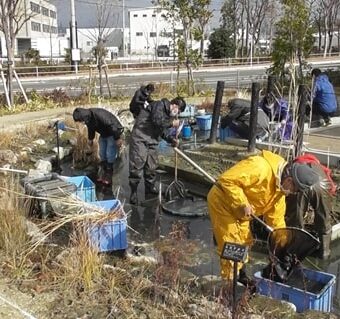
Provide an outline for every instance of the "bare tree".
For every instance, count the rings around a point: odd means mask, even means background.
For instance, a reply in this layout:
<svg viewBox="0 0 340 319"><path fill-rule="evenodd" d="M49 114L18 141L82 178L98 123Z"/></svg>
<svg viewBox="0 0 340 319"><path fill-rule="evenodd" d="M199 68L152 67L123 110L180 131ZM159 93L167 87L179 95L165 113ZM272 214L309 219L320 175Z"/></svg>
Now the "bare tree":
<svg viewBox="0 0 340 319"><path fill-rule="evenodd" d="M6 44L7 54L8 69L7 74L7 86L9 94L9 99L10 103L13 103L13 92L12 83L13 79L14 59L16 43L16 37L18 33L26 22L32 18L36 14L27 12L25 11L24 0L0 0L0 29L4 34Z"/></svg>
<svg viewBox="0 0 340 319"><path fill-rule="evenodd" d="M247 35L246 33L247 40L250 35L251 46L255 46L257 45L260 38L261 28L270 4L269 0L241 0L246 12L247 22ZM251 54L250 50L248 54Z"/></svg>
<svg viewBox="0 0 340 319"><path fill-rule="evenodd" d="M114 23L114 10L112 1L108 0L98 0L96 4L97 22L96 28L89 32L91 34L87 37L91 40L96 44L93 49L93 52L95 57L99 75L99 82L100 96L104 95L103 94L102 74L105 64L105 58L107 54L107 50L105 46L110 34L111 34Z"/></svg>

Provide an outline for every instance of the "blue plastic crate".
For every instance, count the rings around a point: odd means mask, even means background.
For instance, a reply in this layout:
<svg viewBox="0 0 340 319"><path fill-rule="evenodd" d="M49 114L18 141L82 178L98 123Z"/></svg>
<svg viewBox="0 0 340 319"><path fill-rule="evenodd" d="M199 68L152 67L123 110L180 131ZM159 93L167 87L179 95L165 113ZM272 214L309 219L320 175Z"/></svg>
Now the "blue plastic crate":
<svg viewBox="0 0 340 319"><path fill-rule="evenodd" d="M127 221L126 217L120 219L116 219L99 224L93 224L88 227L88 233L90 244L94 247L100 252L106 252L126 249L128 245L127 242L127 235L126 231L127 227ZM99 207L105 212L109 212L112 210L121 208L121 204L119 200L106 200L102 201L97 201L89 203L90 206L94 206Z"/></svg>
<svg viewBox="0 0 340 319"><path fill-rule="evenodd" d="M75 194L77 197L83 201L88 202L92 202L96 201L96 196L95 185L91 180L91 179L86 176L76 176L72 177L68 177L66 180L71 183L75 185L76 185L76 189Z"/></svg>
<svg viewBox="0 0 340 319"><path fill-rule="evenodd" d="M302 312L308 309L326 312L330 312L332 305L333 291L335 283L335 276L331 274L304 268L300 270L303 277L304 275L305 280L315 281L323 285L323 288L317 293L310 292L268 279L262 277L260 272L256 272L254 275L257 281L257 292L262 295L269 296L275 299L284 300L292 303L296 306L297 312Z"/></svg>
<svg viewBox="0 0 340 319"><path fill-rule="evenodd" d="M206 115L196 116L196 121L199 128L199 129L204 131L209 130L211 129L212 121L212 115L210 114L211 115Z"/></svg>
<svg viewBox="0 0 340 319"><path fill-rule="evenodd" d="M219 135L220 141L224 141L228 138L230 137L237 138L240 136L228 127L227 127L223 129L221 127L219 130Z"/></svg>

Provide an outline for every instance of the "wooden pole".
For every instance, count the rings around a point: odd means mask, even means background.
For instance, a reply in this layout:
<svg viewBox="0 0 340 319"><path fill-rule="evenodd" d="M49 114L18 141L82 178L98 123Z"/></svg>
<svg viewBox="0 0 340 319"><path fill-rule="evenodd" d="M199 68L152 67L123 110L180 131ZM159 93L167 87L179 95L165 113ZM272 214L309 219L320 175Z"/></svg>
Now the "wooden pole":
<svg viewBox="0 0 340 319"><path fill-rule="evenodd" d="M27 104L29 101L26 94L26 93L18 76L16 70L13 70L13 73L15 77L21 91L23 95L26 102Z"/></svg>
<svg viewBox="0 0 340 319"><path fill-rule="evenodd" d="M307 99L306 92L306 85L299 85L298 94L298 112L296 124L297 122L297 124L295 140L295 144L294 157L301 155L302 151L303 141L304 125L304 121L306 110Z"/></svg>
<svg viewBox="0 0 340 319"><path fill-rule="evenodd" d="M248 145L248 151L249 153L253 153L255 152L256 142L257 120L258 110L259 98L260 84L256 82L252 82L252 87L251 106L250 117L249 134Z"/></svg>
<svg viewBox="0 0 340 319"><path fill-rule="evenodd" d="M9 109L11 110L12 109L12 105L10 99L7 85L4 73L1 64L0 66L0 72L3 84L4 90L5 95L7 104Z"/></svg>
<svg viewBox="0 0 340 319"><path fill-rule="evenodd" d="M213 111L212 120L212 124L210 134L209 143L213 144L214 143L216 142L217 135L217 131L220 113L221 106L222 102L224 87L225 82L223 81L218 81L217 84L215 98Z"/></svg>

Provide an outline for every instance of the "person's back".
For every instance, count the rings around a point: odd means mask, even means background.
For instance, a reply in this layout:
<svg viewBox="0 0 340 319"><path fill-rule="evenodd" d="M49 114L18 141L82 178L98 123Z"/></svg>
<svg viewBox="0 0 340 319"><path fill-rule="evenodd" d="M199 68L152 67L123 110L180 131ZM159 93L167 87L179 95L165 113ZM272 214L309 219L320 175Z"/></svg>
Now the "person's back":
<svg viewBox="0 0 340 319"><path fill-rule="evenodd" d="M134 94L129 106L130 111L133 115L135 118L139 115L140 111L146 107L152 101L150 96L155 89L153 84L149 84L146 86L141 86Z"/></svg>
<svg viewBox="0 0 340 319"><path fill-rule="evenodd" d="M167 127L170 128L171 124L169 113L169 109L170 103L167 99L161 99L163 100L151 102L146 108L141 109L140 113L136 119L135 124L133 128L132 133L133 138L142 139L149 143L153 143L158 144L158 140L162 132L163 128Z"/></svg>
<svg viewBox="0 0 340 319"><path fill-rule="evenodd" d="M249 138L250 115L251 107L251 103L249 100L237 98L229 100L228 105L230 110L228 114L221 120L221 128L230 127L234 131L242 138ZM258 108L257 127L256 133L257 137L261 137L265 136L269 129L269 118L262 109Z"/></svg>
<svg viewBox="0 0 340 319"><path fill-rule="evenodd" d="M337 104L336 97L333 86L330 82L327 75L325 74L321 74L316 77L315 81L314 92L314 97L313 102L317 103L321 111L327 113L331 113L335 112L337 108Z"/></svg>
<svg viewBox="0 0 340 319"><path fill-rule="evenodd" d="M74 121L81 121L85 123L88 128L88 134L91 141L94 137L96 131L98 133L104 138L111 136L114 136L115 139L118 139L124 129L120 122L115 115L114 115L109 111L102 108L91 108L87 109L83 108L76 108L73 113Z"/></svg>

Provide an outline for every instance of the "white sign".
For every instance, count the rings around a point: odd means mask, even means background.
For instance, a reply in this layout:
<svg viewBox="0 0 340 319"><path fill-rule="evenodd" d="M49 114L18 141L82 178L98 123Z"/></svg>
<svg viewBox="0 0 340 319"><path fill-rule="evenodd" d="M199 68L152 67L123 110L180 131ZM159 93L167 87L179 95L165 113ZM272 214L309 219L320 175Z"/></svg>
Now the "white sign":
<svg viewBox="0 0 340 319"><path fill-rule="evenodd" d="M71 53L72 57L72 61L80 61L80 49L72 49Z"/></svg>

